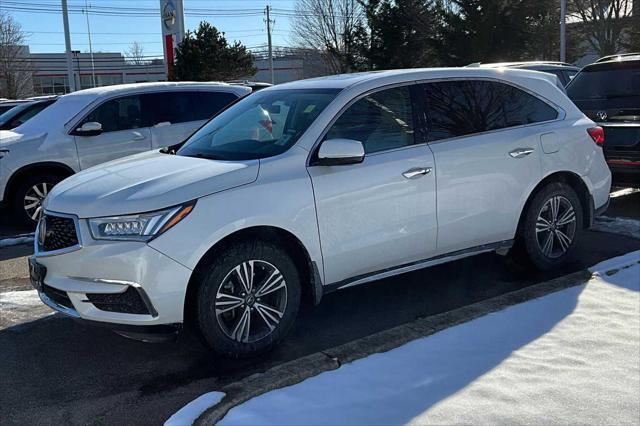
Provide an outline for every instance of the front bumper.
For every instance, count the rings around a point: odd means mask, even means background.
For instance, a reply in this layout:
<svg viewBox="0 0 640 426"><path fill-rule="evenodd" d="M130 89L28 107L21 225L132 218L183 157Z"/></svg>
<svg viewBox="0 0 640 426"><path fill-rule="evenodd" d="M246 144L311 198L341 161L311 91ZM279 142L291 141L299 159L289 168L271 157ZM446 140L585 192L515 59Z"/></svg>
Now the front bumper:
<svg viewBox="0 0 640 426"><path fill-rule="evenodd" d="M92 321L125 325L151 326L182 323L187 285L192 271L160 252L141 242L117 241L95 241L88 237L89 232L85 221L76 219L81 237L79 244L66 250L58 250L54 253L39 252L36 241L36 253L31 260L42 267L44 272L39 284L35 285L43 302L55 310L72 317Z"/></svg>

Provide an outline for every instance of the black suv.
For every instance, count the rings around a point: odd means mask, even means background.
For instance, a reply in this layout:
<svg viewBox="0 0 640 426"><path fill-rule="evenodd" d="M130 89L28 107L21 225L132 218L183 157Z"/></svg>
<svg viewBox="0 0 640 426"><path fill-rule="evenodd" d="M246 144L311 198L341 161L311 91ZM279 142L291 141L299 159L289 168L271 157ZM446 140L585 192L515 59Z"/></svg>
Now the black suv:
<svg viewBox="0 0 640 426"><path fill-rule="evenodd" d="M605 131L604 153L608 164L612 172L614 184L640 186L640 53L635 53L605 57L583 68L567 87L567 94L578 107L590 118L598 123Z"/></svg>

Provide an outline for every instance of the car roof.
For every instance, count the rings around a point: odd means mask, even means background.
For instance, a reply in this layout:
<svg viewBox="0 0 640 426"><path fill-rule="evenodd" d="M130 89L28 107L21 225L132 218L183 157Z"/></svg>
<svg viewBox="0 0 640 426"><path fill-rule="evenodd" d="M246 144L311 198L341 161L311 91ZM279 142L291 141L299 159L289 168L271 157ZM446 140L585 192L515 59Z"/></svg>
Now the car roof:
<svg viewBox="0 0 640 426"><path fill-rule="evenodd" d="M594 63L616 62L631 61L636 61L640 60L640 53L626 53L624 54L620 54L605 56L598 59Z"/></svg>
<svg viewBox="0 0 640 426"><path fill-rule="evenodd" d="M523 68L531 66L542 66L551 68L568 69L566 68L575 69L580 69L572 64L556 61L522 61L520 62L511 62L489 63L479 63L467 65L468 67L493 68L507 67L508 68Z"/></svg>
<svg viewBox="0 0 640 426"><path fill-rule="evenodd" d="M385 84L385 80L397 81L400 76L404 81L417 80L423 80L445 78L495 78L504 79L510 75L525 76L536 78L549 79L544 73L536 71L507 68L450 67L452 68L420 68L385 70L333 75L289 82L263 89L262 91L267 91L287 89L343 89L363 83L374 83Z"/></svg>
<svg viewBox="0 0 640 426"><path fill-rule="evenodd" d="M82 96L82 97L95 98L120 94L135 93L146 91L159 91L175 89L212 89L216 88L226 92L231 92L240 94L245 93L249 93L252 89L238 85L232 85L221 82L146 82L142 83L135 83L104 86L80 90L63 96L69 97Z"/></svg>

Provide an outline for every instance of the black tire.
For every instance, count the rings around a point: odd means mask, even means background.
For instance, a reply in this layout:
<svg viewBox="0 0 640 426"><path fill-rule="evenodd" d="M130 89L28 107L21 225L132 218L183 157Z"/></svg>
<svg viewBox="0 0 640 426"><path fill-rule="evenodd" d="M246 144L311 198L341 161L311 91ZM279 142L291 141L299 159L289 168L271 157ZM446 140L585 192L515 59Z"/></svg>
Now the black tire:
<svg viewBox="0 0 640 426"><path fill-rule="evenodd" d="M549 271L560 267L570 260L579 242L583 228L583 207L575 191L567 184L558 182L549 184L539 190L528 205L519 230L514 250L515 258L526 266L530 266L542 271ZM567 221L550 221L549 227L544 220L553 216L551 204L556 199L558 220L562 218L564 212L569 211L567 205L571 206L575 219L570 225L559 225ZM560 241L561 234L572 237L569 244L565 240Z"/></svg>
<svg viewBox="0 0 640 426"><path fill-rule="evenodd" d="M54 186L65 178L65 176L53 173L36 173L36 174L25 177L16 187L11 202L11 209L14 217L18 223L28 226L35 227L39 218L39 215L34 221L25 208L25 198L34 186L45 184L49 192L53 186Z"/></svg>
<svg viewBox="0 0 640 426"><path fill-rule="evenodd" d="M196 307L195 318L200 334L204 341L216 354L230 358L242 358L254 356L267 352L275 346L287 335L295 321L299 308L301 297L300 277L297 269L289 254L272 243L258 240L235 243L221 251L214 259L199 275L199 285L195 302ZM260 301L255 290L259 288L265 277L273 272L270 267L276 268L282 276L285 286L285 301L282 300L282 289L262 298L277 297L277 302ZM240 265L245 265L250 261L254 261L255 281L253 287L254 293L249 293L244 297L237 293L243 288L236 268ZM250 308L248 315L252 326L257 328L247 331L247 338L244 342L244 333L240 332L241 336L232 339L234 324L239 324L241 317ZM265 305L284 310L279 322L271 331L267 323L268 316L263 315ZM219 291L244 299L244 305L216 316L216 309L226 309L230 307L228 299L219 298ZM249 294L254 294L253 303L247 298ZM253 338L248 338L251 332L257 333ZM259 331L267 334L261 337Z"/></svg>

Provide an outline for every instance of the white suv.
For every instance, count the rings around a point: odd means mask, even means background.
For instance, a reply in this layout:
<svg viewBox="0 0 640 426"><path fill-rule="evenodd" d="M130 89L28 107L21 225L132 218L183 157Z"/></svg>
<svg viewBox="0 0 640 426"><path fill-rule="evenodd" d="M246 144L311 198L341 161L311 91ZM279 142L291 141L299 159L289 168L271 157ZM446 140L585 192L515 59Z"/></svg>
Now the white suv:
<svg viewBox="0 0 640 426"><path fill-rule="evenodd" d="M513 250L539 269L551 269L563 263L575 249L581 233L607 205L611 178L601 150L602 130L582 114L564 94L542 74L529 71L462 68L388 71L336 76L289 83L262 90L232 105L179 145L114 161L78 174L57 185L45 200L45 212L38 229L35 255L31 260L32 281L44 302L58 311L87 320L110 323L119 333L140 338L156 331L168 332L190 321L216 352L230 356L242 356L266 351L287 334L302 302L317 303L327 292L484 252Z"/></svg>
<svg viewBox="0 0 640 426"><path fill-rule="evenodd" d="M37 221L41 211L41 201L55 184L74 173L92 166L124 156L170 145L183 140L229 103L251 92L250 88L220 83L143 83L110 86L84 90L60 97L56 102L28 121L11 131L0 131L0 202L6 202L15 214L15 219L28 223Z"/></svg>

